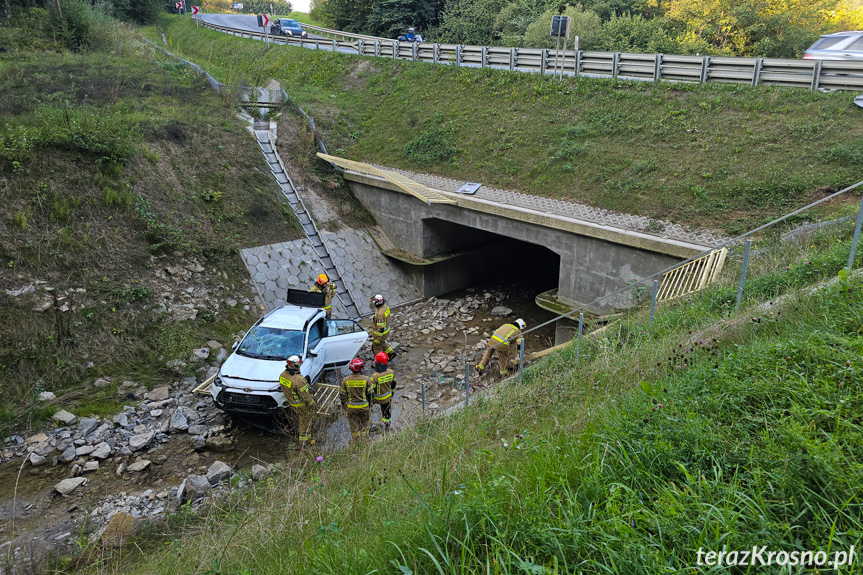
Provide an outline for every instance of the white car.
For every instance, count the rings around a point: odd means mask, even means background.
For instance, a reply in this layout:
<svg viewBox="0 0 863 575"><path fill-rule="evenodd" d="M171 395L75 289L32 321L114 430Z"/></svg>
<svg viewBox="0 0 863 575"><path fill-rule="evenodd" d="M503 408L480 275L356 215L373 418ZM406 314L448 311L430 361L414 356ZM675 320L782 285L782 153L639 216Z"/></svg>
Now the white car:
<svg viewBox="0 0 863 575"><path fill-rule="evenodd" d="M303 361L300 371L314 386L327 369L342 369L351 361L369 336L357 322L349 319L327 319L323 309L288 305L273 310L257 322L234 347L234 352L223 364L213 382L210 392L217 407L229 413L246 414L267 414L286 407L288 403L279 385L279 376L284 371L286 357L299 354Z"/></svg>

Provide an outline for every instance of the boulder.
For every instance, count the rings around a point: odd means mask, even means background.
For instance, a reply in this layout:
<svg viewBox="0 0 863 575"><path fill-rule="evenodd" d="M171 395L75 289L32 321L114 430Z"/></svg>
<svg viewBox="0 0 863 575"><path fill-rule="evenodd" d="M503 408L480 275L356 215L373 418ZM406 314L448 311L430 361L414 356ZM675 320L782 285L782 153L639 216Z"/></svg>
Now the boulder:
<svg viewBox="0 0 863 575"><path fill-rule="evenodd" d="M146 396L149 402L155 402L164 401L169 399L170 393L170 387L166 386L161 386L149 391Z"/></svg>
<svg viewBox="0 0 863 575"><path fill-rule="evenodd" d="M38 400L42 402L47 402L56 399L56 395L53 393L49 391L42 391L38 396Z"/></svg>
<svg viewBox="0 0 863 575"><path fill-rule="evenodd" d="M77 477L75 478L68 478L61 481L54 486L54 490L63 495L68 495L88 481L82 477Z"/></svg>
<svg viewBox="0 0 863 575"><path fill-rule="evenodd" d="M155 437L155 431L150 431L150 432L138 434L131 437L129 441L129 448L132 452L137 451L146 447L152 442Z"/></svg>
<svg viewBox="0 0 863 575"><path fill-rule="evenodd" d="M200 362L204 361L209 358L210 353L210 349L207 347L202 347L194 350L189 358L189 362Z"/></svg>
<svg viewBox="0 0 863 575"><path fill-rule="evenodd" d="M257 464L252 466L251 474L254 481L260 481L264 479L269 475L269 471L267 467Z"/></svg>
<svg viewBox="0 0 863 575"><path fill-rule="evenodd" d="M163 413L163 409L154 409L150 411L150 416L156 418L160 417Z"/></svg>
<svg viewBox="0 0 863 575"><path fill-rule="evenodd" d="M34 467L40 466L46 464L47 458L38 454L34 452L30 454L29 458L30 464Z"/></svg>
<svg viewBox="0 0 863 575"><path fill-rule="evenodd" d="M82 471L84 473L97 471L99 468L99 461L91 461L86 462L83 466Z"/></svg>
<svg viewBox="0 0 863 575"><path fill-rule="evenodd" d="M215 485L230 478L232 474L232 470L226 463L216 460L208 469L206 476L211 485Z"/></svg>
<svg viewBox="0 0 863 575"><path fill-rule="evenodd" d="M112 419L114 423L121 427L126 427L129 423L127 414L122 412L115 415Z"/></svg>
<svg viewBox="0 0 863 575"><path fill-rule="evenodd" d="M227 358L229 354L229 352L224 347L217 352L216 360L220 363L224 362Z"/></svg>
<svg viewBox="0 0 863 575"><path fill-rule="evenodd" d="M90 456L96 459L103 460L111 455L111 449L110 445L106 442L101 442L95 447L94 451L91 452Z"/></svg>
<svg viewBox="0 0 863 575"><path fill-rule="evenodd" d="M99 378L94 381L93 385L98 388L103 388L108 386L111 382L111 380L107 378Z"/></svg>
<svg viewBox="0 0 863 575"><path fill-rule="evenodd" d="M75 415L65 410L61 410L52 415L52 419L53 419L67 426L74 424L77 419Z"/></svg>
<svg viewBox="0 0 863 575"><path fill-rule="evenodd" d="M496 316L504 317L512 314L513 310L504 306L495 306L491 311L491 315Z"/></svg>
<svg viewBox="0 0 863 575"><path fill-rule="evenodd" d="M189 428L189 424L185 414L184 414L182 409L178 407L172 414L170 424L170 431L175 432L185 431Z"/></svg>
<svg viewBox="0 0 863 575"><path fill-rule="evenodd" d="M94 431L99 425L98 420L94 418L84 418L79 421L78 430L84 438L85 437Z"/></svg>
<svg viewBox="0 0 863 575"><path fill-rule="evenodd" d="M220 343L214 340L209 340L206 345L209 349L209 350L214 352L217 351L223 347Z"/></svg>
<svg viewBox="0 0 863 575"><path fill-rule="evenodd" d="M95 451L97 447L90 445L83 445L76 448L76 456L85 456L89 455Z"/></svg>
<svg viewBox="0 0 863 575"><path fill-rule="evenodd" d="M220 436L215 436L213 437L208 437L205 442L206 447L211 450L217 452L227 452L233 450L233 442L228 438Z"/></svg>
<svg viewBox="0 0 863 575"><path fill-rule="evenodd" d="M126 470L133 472L140 472L146 469L152 462L148 460L139 460L129 465Z"/></svg>
<svg viewBox="0 0 863 575"><path fill-rule="evenodd" d="M182 482L177 492L178 503L181 505L187 502L193 501L206 495L211 490L211 485L206 476L200 475L191 475Z"/></svg>
<svg viewBox="0 0 863 575"><path fill-rule="evenodd" d="M68 447L63 451L59 457L59 461L65 463L69 463L73 461L77 456L76 449L74 445Z"/></svg>
<svg viewBox="0 0 863 575"><path fill-rule="evenodd" d="M132 535L134 528L135 520L133 516L125 512L121 511L114 514L105 527L100 540L103 545L107 547L121 547L127 538Z"/></svg>
<svg viewBox="0 0 863 575"><path fill-rule="evenodd" d="M188 428L188 433L191 435L205 435L209 428L205 425L199 425L190 425Z"/></svg>

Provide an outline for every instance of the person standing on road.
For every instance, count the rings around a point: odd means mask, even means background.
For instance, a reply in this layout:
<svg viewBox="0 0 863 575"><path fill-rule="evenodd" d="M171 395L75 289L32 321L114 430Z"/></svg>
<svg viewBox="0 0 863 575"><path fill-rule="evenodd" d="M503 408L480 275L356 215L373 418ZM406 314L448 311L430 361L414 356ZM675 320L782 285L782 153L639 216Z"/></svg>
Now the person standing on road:
<svg viewBox="0 0 863 575"><path fill-rule="evenodd" d="M280 376L279 381L282 390L298 421L297 430L297 437L301 450L316 443L312 438L312 428L317 407L313 397L309 390L309 382L308 378L300 374L301 358L297 355L292 355L286 359L286 367Z"/></svg>
<svg viewBox="0 0 863 575"><path fill-rule="evenodd" d="M496 330L489 340L487 348L481 360L475 367L478 372L483 373L495 352L498 360L501 378L508 376L511 362L512 342L517 346L522 345L522 331L526 328L526 324L523 319L518 319L512 324L504 324Z"/></svg>
<svg viewBox="0 0 863 575"><path fill-rule="evenodd" d="M318 275L317 280L310 289L309 291L317 293L323 293L325 297L325 304L322 309L326 310L326 316L329 320L331 316L332 304L333 299L337 292L337 286L332 282L331 282L326 274L322 273Z"/></svg>
<svg viewBox="0 0 863 575"><path fill-rule="evenodd" d="M380 294L376 294L371 299L371 305L376 308L372 323L371 335L373 339L372 352L376 357L378 353L383 352L388 356L388 360L392 360L396 355L394 350L387 342L390 330L389 325L390 308L385 302L384 297Z"/></svg>
<svg viewBox="0 0 863 575"><path fill-rule="evenodd" d="M352 438L352 442L368 438L370 423L370 406L369 399L372 393L372 385L368 377L361 374L365 364L361 358L355 358L349 363L349 368L352 373L341 381L339 392L341 403L346 412Z"/></svg>
<svg viewBox="0 0 863 575"><path fill-rule="evenodd" d="M370 379L373 390L373 402L381 406L382 420L385 430L389 430L391 422L391 406L392 400L396 386L396 381L394 372L388 365L388 357L386 353L381 352L376 355L375 359L374 372Z"/></svg>

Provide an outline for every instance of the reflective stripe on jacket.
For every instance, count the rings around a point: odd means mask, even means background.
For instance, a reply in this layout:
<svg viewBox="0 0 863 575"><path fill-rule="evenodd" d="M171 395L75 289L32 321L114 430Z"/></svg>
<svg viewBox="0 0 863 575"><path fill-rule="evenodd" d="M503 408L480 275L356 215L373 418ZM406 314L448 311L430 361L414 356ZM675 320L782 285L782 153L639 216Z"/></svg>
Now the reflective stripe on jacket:
<svg viewBox="0 0 863 575"><path fill-rule="evenodd" d="M371 381L373 388L374 400L383 402L392 398L396 386L395 375L393 371L388 368L386 371L374 373L371 377Z"/></svg>
<svg viewBox="0 0 863 575"><path fill-rule="evenodd" d="M372 391L372 387L368 377L358 374L352 374L342 380L339 392L341 401L344 406L354 409L360 409L369 407L368 397Z"/></svg>
<svg viewBox="0 0 863 575"><path fill-rule="evenodd" d="M280 375L279 382L283 392L291 407L302 407L306 405L310 405L314 403L314 399L309 390L309 382L305 377L298 373L291 374L286 370Z"/></svg>
<svg viewBox="0 0 863 575"><path fill-rule="evenodd" d="M332 301L337 291L337 288L333 282L327 282L323 287L316 282L309 291L317 293L324 293L325 297L325 304L321 309L327 310L331 308Z"/></svg>
<svg viewBox="0 0 863 575"><path fill-rule="evenodd" d="M376 310L373 320L372 334L377 337L381 337L387 335L389 332L389 321L390 309L386 304Z"/></svg>
<svg viewBox="0 0 863 575"><path fill-rule="evenodd" d="M521 332L514 324L504 324L496 330L489 340L488 345L490 347L508 347L513 340L516 344L519 344L521 340Z"/></svg>

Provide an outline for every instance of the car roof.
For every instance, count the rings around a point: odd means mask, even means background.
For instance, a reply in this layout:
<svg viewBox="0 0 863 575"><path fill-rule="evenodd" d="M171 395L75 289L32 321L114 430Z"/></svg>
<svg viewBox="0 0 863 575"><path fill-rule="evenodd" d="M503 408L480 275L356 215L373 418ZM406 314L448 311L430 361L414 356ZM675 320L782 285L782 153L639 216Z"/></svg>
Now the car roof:
<svg viewBox="0 0 863 575"><path fill-rule="evenodd" d="M293 306L281 306L268 314L262 319L259 325L263 327L268 327L295 330L302 330L309 321L320 312L320 308L316 308Z"/></svg>

